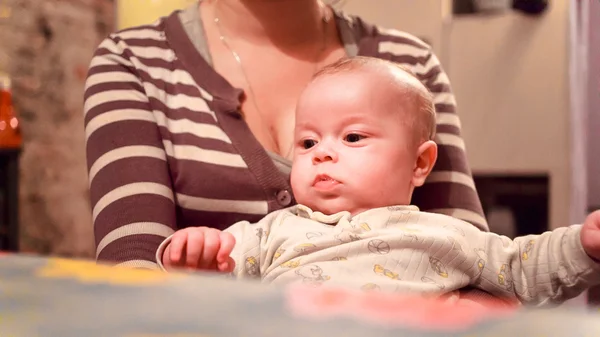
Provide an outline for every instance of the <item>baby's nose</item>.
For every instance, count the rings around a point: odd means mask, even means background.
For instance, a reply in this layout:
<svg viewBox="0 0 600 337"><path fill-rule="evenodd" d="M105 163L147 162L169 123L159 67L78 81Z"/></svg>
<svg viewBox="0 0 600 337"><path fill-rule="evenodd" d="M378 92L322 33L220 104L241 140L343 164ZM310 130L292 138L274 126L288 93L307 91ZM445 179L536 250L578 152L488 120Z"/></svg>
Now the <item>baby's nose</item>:
<svg viewBox="0 0 600 337"><path fill-rule="evenodd" d="M319 147L315 149L314 153L313 162L318 163L324 162L335 161L337 160L337 155L334 150L326 146L323 146L319 144Z"/></svg>

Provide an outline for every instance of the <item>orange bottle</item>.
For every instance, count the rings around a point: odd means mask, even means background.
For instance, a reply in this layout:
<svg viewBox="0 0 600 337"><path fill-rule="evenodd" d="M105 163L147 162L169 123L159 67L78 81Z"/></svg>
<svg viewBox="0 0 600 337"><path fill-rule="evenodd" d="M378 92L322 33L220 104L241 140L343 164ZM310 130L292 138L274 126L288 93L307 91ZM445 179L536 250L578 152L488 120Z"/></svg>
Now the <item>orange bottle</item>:
<svg viewBox="0 0 600 337"><path fill-rule="evenodd" d="M13 108L12 99L11 82L8 76L0 74L0 150L17 149L21 148L22 142L22 135L21 135L19 122Z"/></svg>

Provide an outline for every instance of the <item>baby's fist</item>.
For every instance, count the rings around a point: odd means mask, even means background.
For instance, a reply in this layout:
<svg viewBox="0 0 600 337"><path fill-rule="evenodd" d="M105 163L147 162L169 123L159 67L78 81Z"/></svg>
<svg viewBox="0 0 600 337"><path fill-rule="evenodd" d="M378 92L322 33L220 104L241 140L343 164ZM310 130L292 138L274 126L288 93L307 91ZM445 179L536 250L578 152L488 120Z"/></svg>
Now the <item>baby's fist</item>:
<svg viewBox="0 0 600 337"><path fill-rule="evenodd" d="M587 254L594 259L600 261L600 209L590 214L586 219L583 225L581 232L581 239L582 245Z"/></svg>
<svg viewBox="0 0 600 337"><path fill-rule="evenodd" d="M190 227L178 231L174 233L162 256L162 262L166 269L179 268L227 272L232 272L235 265L234 261L230 256L235 244L235 238L229 233L206 227Z"/></svg>

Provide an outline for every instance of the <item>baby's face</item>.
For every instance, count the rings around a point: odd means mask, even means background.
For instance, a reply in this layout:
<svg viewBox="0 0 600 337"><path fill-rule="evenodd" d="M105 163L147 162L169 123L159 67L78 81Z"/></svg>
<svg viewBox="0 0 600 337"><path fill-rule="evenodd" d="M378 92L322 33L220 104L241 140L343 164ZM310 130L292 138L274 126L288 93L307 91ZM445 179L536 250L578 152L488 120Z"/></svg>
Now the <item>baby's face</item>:
<svg viewBox="0 0 600 337"><path fill-rule="evenodd" d="M323 76L309 85L301 96L297 107L294 152L294 162L292 170L291 181L295 196L298 202L326 214L348 211L354 214L373 208L391 205L409 204L412 190L413 172L417 158L417 151L413 135L402 120L406 109L415 108L403 102L399 88L379 76L361 71Z"/></svg>

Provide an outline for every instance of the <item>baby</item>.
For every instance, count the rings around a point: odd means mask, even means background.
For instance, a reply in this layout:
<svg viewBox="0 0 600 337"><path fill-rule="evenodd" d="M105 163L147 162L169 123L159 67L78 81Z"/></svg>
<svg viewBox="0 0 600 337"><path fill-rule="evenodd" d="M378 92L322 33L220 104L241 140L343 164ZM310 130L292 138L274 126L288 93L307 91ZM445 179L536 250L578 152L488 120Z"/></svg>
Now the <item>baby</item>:
<svg viewBox="0 0 600 337"><path fill-rule="evenodd" d="M584 224L561 228L539 235L530 235L513 239L482 231L468 223L445 215L422 212L410 203L413 190L424 183L436 160L438 147L433 140L436 125L434 105L430 93L416 77L394 64L383 60L358 57L342 60L321 70L302 93L296 111L294 153L291 182L298 205L269 214L258 223L240 222L223 231L202 227L187 228L178 231L162 243L157 252L157 261L166 270L180 267L233 273L238 277L258 278L267 283L280 284L299 282L313 286L328 285L356 287L368 290L398 291L433 295L449 294L469 284L499 296L509 296L529 304L558 303L576 296L587 288L600 283L600 266L594 259L600 259L600 212L591 213Z"/></svg>

